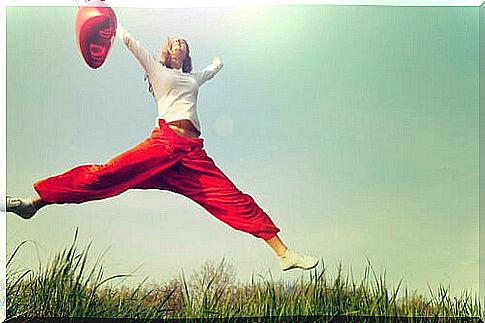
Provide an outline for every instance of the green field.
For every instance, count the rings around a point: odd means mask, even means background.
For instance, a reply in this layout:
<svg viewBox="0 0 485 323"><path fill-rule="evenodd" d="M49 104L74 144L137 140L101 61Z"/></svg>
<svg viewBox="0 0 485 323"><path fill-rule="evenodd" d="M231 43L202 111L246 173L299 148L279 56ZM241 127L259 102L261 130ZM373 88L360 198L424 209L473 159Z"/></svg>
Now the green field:
<svg viewBox="0 0 485 323"><path fill-rule="evenodd" d="M344 276L341 264L334 278L330 277L322 265L311 271L308 278L292 283L254 277L250 283L238 283L232 266L223 260L218 263L208 262L197 271L187 275L182 271L180 276L159 284L142 282L137 288L131 288L119 284L130 275L123 274L107 277L103 273L102 256L94 260L90 266L90 245L78 249L76 232L73 243L57 254L49 263L35 270L15 269L15 254L24 246L25 242L18 245L7 260L6 290L7 294L7 319L15 317L59 317L134 318L141 319L164 318L223 318L273 316L327 315L414 317L418 322L420 317L484 317L483 303L477 297L465 292L461 297L451 296L446 288L442 287L435 291L429 290L429 296L418 295L401 288L401 283L394 290L386 287L385 274L377 274L369 261L362 280L357 282L352 277Z"/></svg>

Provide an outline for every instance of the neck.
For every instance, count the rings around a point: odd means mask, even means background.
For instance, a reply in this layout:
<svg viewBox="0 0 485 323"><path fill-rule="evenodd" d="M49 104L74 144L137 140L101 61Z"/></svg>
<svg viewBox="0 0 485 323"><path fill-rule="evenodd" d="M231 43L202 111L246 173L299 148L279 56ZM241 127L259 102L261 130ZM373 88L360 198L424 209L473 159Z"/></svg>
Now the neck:
<svg viewBox="0 0 485 323"><path fill-rule="evenodd" d="M171 60L171 67L174 69L180 69L182 66L182 64L177 57L172 57Z"/></svg>

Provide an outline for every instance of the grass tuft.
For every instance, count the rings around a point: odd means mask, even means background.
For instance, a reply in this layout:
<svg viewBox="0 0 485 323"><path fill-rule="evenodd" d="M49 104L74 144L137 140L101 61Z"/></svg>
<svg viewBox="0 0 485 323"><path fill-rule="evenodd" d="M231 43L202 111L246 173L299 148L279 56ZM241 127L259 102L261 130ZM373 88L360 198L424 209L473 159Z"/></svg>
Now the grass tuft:
<svg viewBox="0 0 485 323"><path fill-rule="evenodd" d="M471 317L484 318L485 313L478 297L464 291L460 297L450 296L450 287L440 286L435 292L428 286L429 298L402 289L402 279L393 290L386 286L386 273L377 273L368 259L362 280L355 281L352 273L344 276L342 263L338 265L335 278L329 277L324 263L307 273L309 278L291 282L274 280L270 273L269 278L254 277L247 283L238 282L233 267L224 258L218 263L208 261L198 270L187 276L183 270L179 276L166 283L146 283L146 278L135 289L124 286L114 287L113 282L131 277L131 274L119 274L105 278L101 261L104 254L97 258L90 270L87 265L91 243L79 251L77 246L78 232L77 228L71 245L57 253L45 267L39 266L39 271L13 269L14 257L26 245L26 241L21 242L13 251L7 262L6 290L7 294L7 319L18 316L27 317L80 317L146 319L163 318L229 318L238 317L322 315L329 316L354 316L443 317Z"/></svg>

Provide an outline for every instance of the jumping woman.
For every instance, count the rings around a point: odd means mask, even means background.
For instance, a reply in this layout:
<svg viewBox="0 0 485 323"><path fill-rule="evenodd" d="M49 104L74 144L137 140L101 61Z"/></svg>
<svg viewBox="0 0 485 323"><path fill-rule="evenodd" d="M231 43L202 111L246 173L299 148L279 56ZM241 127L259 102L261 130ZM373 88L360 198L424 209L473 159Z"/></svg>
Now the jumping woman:
<svg viewBox="0 0 485 323"><path fill-rule="evenodd" d="M7 211L15 213L25 219L30 219L41 208L51 204L80 203L113 197L129 189L154 189L167 190L186 196L199 204L217 218L233 228L250 234L265 241L276 254L282 270L297 268L308 270L318 265L318 258L300 255L288 249L277 234L280 230L250 196L240 191L231 181L214 163L203 148L204 140L200 137L200 125L196 108L198 91L201 86L216 75L223 67L221 60L216 56L210 65L198 73L192 73L192 63L187 42L180 38L169 38L161 53L160 61L155 60L126 29L119 25L117 31L117 35L131 52L144 70L148 79L149 89L156 100L158 107L158 116L155 127L149 137L134 147L103 164L94 164L78 166L62 174L34 182L33 187L37 193L33 197L24 199L8 196L6 200Z"/></svg>

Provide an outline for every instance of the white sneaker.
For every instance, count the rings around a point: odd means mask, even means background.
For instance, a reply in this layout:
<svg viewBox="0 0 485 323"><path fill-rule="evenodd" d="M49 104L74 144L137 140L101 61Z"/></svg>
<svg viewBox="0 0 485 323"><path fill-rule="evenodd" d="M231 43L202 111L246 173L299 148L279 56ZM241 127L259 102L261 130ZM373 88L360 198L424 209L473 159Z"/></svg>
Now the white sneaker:
<svg viewBox="0 0 485 323"><path fill-rule="evenodd" d="M310 256L303 255L303 256L296 253L290 250L287 250L284 256L278 256L279 261L281 269L284 271L297 268L305 270L311 269L317 266L319 262L317 258Z"/></svg>
<svg viewBox="0 0 485 323"><path fill-rule="evenodd" d="M22 199L10 196L6 196L6 211L8 212L12 212L16 214L25 219L29 219L34 216L38 209L35 207L31 199Z"/></svg>

